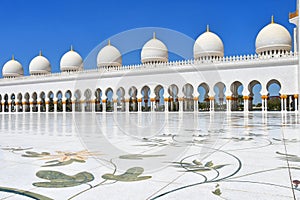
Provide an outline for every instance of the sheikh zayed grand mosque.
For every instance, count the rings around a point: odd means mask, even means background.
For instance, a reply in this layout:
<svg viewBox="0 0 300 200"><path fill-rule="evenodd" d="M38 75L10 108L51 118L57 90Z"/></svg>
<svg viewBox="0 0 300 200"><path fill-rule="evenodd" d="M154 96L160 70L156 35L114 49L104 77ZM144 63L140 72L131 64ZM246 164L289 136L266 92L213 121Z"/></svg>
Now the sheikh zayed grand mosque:
<svg viewBox="0 0 300 200"><path fill-rule="evenodd" d="M297 3L297 10L289 15L290 23L295 24L293 35L272 17L271 21L258 34L255 41L256 53L251 55L225 57L223 43L219 36L208 29L196 39L193 50L194 60L168 61L168 48L154 33L153 38L144 44L141 51L141 65L122 66L122 55L115 44L108 44L98 52L97 61L97 69L84 70L83 59L73 48L60 58L60 73L51 73L51 65L48 59L42 55L42 52L31 61L29 65L30 76L24 76L23 65L12 57L2 68L2 78L0 82L0 109L1 113L22 112L178 112L223 111L227 112L238 111L247 112L257 110L263 112L274 111L289 112L287 111L298 112L300 85L299 51L298 7ZM271 84L276 84L280 89L277 96L270 95L270 88ZM254 102L255 95L254 88L259 86L260 90L258 94L259 102Z"/></svg>

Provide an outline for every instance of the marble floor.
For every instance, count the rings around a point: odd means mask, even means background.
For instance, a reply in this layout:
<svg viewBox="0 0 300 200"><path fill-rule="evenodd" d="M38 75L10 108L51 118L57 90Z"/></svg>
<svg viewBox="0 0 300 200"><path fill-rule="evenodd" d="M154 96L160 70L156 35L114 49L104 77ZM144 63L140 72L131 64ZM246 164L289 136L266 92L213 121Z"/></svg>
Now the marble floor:
<svg viewBox="0 0 300 200"><path fill-rule="evenodd" d="M270 113L266 114L256 113L233 113L229 114L223 113L105 113L96 114L92 113L21 113L11 114L0 114L0 199L46 199L90 199L218 199L270 199L274 200L291 199L300 199L300 117L292 113Z"/></svg>

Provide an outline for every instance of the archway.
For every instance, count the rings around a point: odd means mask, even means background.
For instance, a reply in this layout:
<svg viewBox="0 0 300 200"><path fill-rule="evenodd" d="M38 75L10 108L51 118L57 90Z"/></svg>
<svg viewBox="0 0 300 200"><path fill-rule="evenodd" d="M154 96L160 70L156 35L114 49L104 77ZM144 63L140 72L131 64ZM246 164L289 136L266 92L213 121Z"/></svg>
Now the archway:
<svg viewBox="0 0 300 200"><path fill-rule="evenodd" d="M16 110L15 96L15 95L13 92L11 95L11 112L15 112Z"/></svg>
<svg viewBox="0 0 300 200"><path fill-rule="evenodd" d="M125 91L123 87L120 87L117 91L117 111L124 112L126 108L124 95L125 95Z"/></svg>
<svg viewBox="0 0 300 200"><path fill-rule="evenodd" d="M62 101L63 95L61 91L58 91L56 95L57 99L57 112L62 112L63 110L63 102Z"/></svg>
<svg viewBox="0 0 300 200"><path fill-rule="evenodd" d="M218 111L225 111L226 109L226 100L225 95L226 87L224 83L220 82L216 83L214 87L215 97L215 102L214 100L215 106L215 110Z"/></svg>
<svg viewBox="0 0 300 200"><path fill-rule="evenodd" d="M243 86L241 82L237 81L236 81L231 84L230 89L232 93L231 100L231 111L243 111L244 109L244 101L242 91L243 93Z"/></svg>
<svg viewBox="0 0 300 200"><path fill-rule="evenodd" d="M40 101L41 99L40 104L40 112L46 112L46 101L45 100L46 96L44 92L41 92L40 95Z"/></svg>
<svg viewBox="0 0 300 200"><path fill-rule="evenodd" d="M37 94L35 91L32 95L32 101L33 99L32 104L32 112L38 112L37 98Z"/></svg>
<svg viewBox="0 0 300 200"><path fill-rule="evenodd" d="M66 91L65 96L66 100L65 109L66 107L66 112L72 112L72 94L70 90Z"/></svg>
<svg viewBox="0 0 300 200"><path fill-rule="evenodd" d="M133 86L129 89L129 97L130 95L129 102L129 111L132 112L137 112L138 110L137 95L137 88Z"/></svg>
<svg viewBox="0 0 300 200"><path fill-rule="evenodd" d="M190 84L188 83L183 86L182 91L184 95L183 106L183 111L194 111L194 95L193 97L194 90L193 86Z"/></svg>
<svg viewBox="0 0 300 200"><path fill-rule="evenodd" d="M281 88L281 86L280 82L274 79L267 83L268 98L267 105L267 110L270 111L280 111L281 109L281 101L280 96L281 96L279 92ZM290 99L288 97L287 99L287 105L291 104L290 103ZM289 107L288 105L287 107Z"/></svg>
<svg viewBox="0 0 300 200"><path fill-rule="evenodd" d="M164 103L165 105L164 98L164 90L163 86L159 85L157 86L156 86L154 90L155 96L155 106L154 110L158 112L162 112L165 111L165 107Z"/></svg>
<svg viewBox="0 0 300 200"><path fill-rule="evenodd" d="M81 98L82 94L81 96L81 91L77 89L74 94L75 100L75 112L81 112L82 110Z"/></svg>
<svg viewBox="0 0 300 200"><path fill-rule="evenodd" d="M141 90L142 98L142 112L147 112L151 111L150 93L151 92L149 87L148 86L144 86Z"/></svg>
<svg viewBox="0 0 300 200"><path fill-rule="evenodd" d="M9 112L9 105L8 100L8 96L6 93L4 96L4 112Z"/></svg>
<svg viewBox="0 0 300 200"><path fill-rule="evenodd" d="M101 95L102 97L102 92L100 88L97 88L95 92L95 111L98 112L102 112L102 102Z"/></svg>
<svg viewBox="0 0 300 200"><path fill-rule="evenodd" d="M17 110L19 112L23 112L23 106L22 99L22 95L20 92L17 96L18 103Z"/></svg>
<svg viewBox="0 0 300 200"><path fill-rule="evenodd" d="M85 112L91 112L92 110L91 99L92 95L92 91L90 89L86 89L84 93L85 100L84 101L84 106Z"/></svg>
<svg viewBox="0 0 300 200"><path fill-rule="evenodd" d="M262 102L261 95L260 93L262 88L261 83L256 80L254 80L250 82L248 86L248 89L250 93L249 98L249 111L261 111L262 109Z"/></svg>
<svg viewBox="0 0 300 200"><path fill-rule="evenodd" d="M26 92L24 96L25 100L25 112L30 112L30 96L28 92L27 93Z"/></svg>
<svg viewBox="0 0 300 200"><path fill-rule="evenodd" d="M201 83L198 87L198 91L199 95L198 100L198 107L199 111L209 111L210 109L210 102L208 92L209 94L209 88L208 84L204 83Z"/></svg>
<svg viewBox="0 0 300 200"><path fill-rule="evenodd" d="M54 94L51 90L48 94L48 100L49 98L48 107L48 112L54 112Z"/></svg>
<svg viewBox="0 0 300 200"><path fill-rule="evenodd" d="M105 93L106 97L107 97L106 100L106 112L110 112L114 111L114 107L113 96L113 90L110 88L108 88Z"/></svg>
<svg viewBox="0 0 300 200"><path fill-rule="evenodd" d="M175 84L171 84L173 85L169 86L168 91L169 95L168 108L170 112L175 112L179 111L179 107L178 94L178 88Z"/></svg>

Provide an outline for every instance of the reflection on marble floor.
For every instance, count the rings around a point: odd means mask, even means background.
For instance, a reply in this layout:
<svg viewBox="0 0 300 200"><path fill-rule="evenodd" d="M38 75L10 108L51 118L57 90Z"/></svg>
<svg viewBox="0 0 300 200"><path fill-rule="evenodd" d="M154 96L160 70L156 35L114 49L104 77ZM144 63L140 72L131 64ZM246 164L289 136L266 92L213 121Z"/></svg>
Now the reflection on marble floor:
<svg viewBox="0 0 300 200"><path fill-rule="evenodd" d="M104 114L84 113L71 114L67 113L22 113L0 115L0 132L1 136L0 147L1 170L0 177L0 199L184 199L300 199L300 144L300 131L299 116L292 113L270 113L266 114L256 113L251 113L245 116L241 113L214 113L108 113Z"/></svg>

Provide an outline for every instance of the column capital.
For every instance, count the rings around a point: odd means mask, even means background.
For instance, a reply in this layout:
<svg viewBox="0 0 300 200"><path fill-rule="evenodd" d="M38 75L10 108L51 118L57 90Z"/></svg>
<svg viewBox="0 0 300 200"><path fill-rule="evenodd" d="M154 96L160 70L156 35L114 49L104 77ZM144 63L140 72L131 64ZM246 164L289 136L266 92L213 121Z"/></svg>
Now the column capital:
<svg viewBox="0 0 300 200"><path fill-rule="evenodd" d="M232 96L226 96L226 100L232 100Z"/></svg>
<svg viewBox="0 0 300 200"><path fill-rule="evenodd" d="M249 100L251 98L248 96L243 96L244 101L245 100Z"/></svg>
<svg viewBox="0 0 300 200"><path fill-rule="evenodd" d="M215 99L214 96L210 96L209 99L210 101L211 99L211 101Z"/></svg>
<svg viewBox="0 0 300 200"><path fill-rule="evenodd" d="M299 95L298 94L294 94L294 98L297 99L299 98Z"/></svg>
<svg viewBox="0 0 300 200"><path fill-rule="evenodd" d="M267 99L268 97L268 95L262 95L261 98L263 99Z"/></svg>
<svg viewBox="0 0 300 200"><path fill-rule="evenodd" d="M279 97L282 99L287 99L287 95L283 94Z"/></svg>

